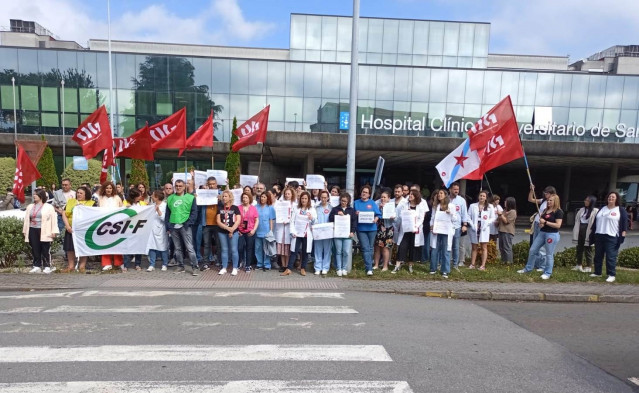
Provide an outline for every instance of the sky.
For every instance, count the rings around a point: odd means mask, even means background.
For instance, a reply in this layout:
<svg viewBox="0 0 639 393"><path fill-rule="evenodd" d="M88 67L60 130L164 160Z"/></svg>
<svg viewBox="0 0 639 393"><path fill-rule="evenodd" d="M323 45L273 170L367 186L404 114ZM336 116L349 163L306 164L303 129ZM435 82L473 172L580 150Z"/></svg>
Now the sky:
<svg viewBox="0 0 639 393"><path fill-rule="evenodd" d="M532 1L516 0L360 0L360 16L484 22L491 22L490 53L570 56L571 63L614 45L639 44L639 0L536 0ZM111 0L111 19L112 39L140 41L254 47L289 48L290 13L304 13L352 16L352 1L345 0ZM8 27L10 18L36 21L63 40L73 40L87 47L89 39L107 38L107 0L0 0L0 26Z"/></svg>

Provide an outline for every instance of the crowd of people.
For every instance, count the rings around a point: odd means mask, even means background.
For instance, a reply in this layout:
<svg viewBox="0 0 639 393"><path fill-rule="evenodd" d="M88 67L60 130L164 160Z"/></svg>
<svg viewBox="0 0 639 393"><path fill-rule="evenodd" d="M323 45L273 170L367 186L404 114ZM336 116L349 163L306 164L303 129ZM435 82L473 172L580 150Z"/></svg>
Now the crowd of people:
<svg viewBox="0 0 639 393"><path fill-rule="evenodd" d="M63 233L63 247L68 265L63 271L84 271L88 257L75 258L72 226L74 208L79 205L110 209L126 206L153 206L152 234L148 240L148 272L155 271L157 259L161 259L161 272L175 266L175 273L184 273L187 258L194 276L215 266L219 274L236 276L241 268L246 271L279 269L282 277L297 272L305 277L311 258L315 275L327 275L332 268L338 276L348 275L352 268L349 256L356 241L362 253L366 275L371 276L375 270L397 272L405 268L412 274L414 263L429 262L430 274L448 278L451 270L466 266L460 242L466 235L471 245L469 269L486 270L489 241L494 240L498 246L502 264L512 264L517 206L514 197L506 197L502 205L500 196L481 190L470 205L460 194L460 185L456 183L433 191L428 198L423 197L420 186L399 184L392 188L381 188L374 199L370 185L360 187L356 201L337 186L309 190L294 180L285 185L275 183L269 190L264 183L243 187L241 194L219 189L216 177L210 177L197 189L191 180L165 184L161 190L149 192L145 184L131 185L126 192L120 184L106 182L92 189L86 183L73 190L69 179L63 179L60 189L49 193L41 188L33 193L33 203L27 206L23 233L33 252L33 273L49 273L55 269L51 264L50 246L55 237ZM598 277L602 276L605 256L607 282L615 282L617 254L633 218L620 204L622 200L617 192L609 192L605 205L598 208L596 196L588 196L576 213L573 234L577 247L576 270ZM532 217L531 242L526 266L517 273L540 272L544 281L552 277L555 251L565 215L555 188L547 186L539 199L531 185L528 201L536 206L537 213ZM126 272L134 259L133 269L142 270L142 255L100 255L102 270L106 271L116 268ZM335 237L318 236L314 226L334 223L338 215L340 223L347 223L348 229ZM200 206L195 202L198 189L219 190L218 203Z"/></svg>

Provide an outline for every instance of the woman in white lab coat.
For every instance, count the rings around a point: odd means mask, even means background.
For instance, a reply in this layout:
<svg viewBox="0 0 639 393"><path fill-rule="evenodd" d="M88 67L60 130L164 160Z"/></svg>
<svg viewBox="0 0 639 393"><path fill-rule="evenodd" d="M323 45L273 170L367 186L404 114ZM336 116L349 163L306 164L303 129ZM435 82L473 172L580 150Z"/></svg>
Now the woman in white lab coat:
<svg viewBox="0 0 639 393"><path fill-rule="evenodd" d="M472 246L471 261L470 269L475 269L475 265L479 244L482 249L482 254L481 258L482 262L479 270L485 270L487 258L487 246L490 239L490 230L492 223L496 220L495 209L487 200L487 192L482 190L479 194L477 203L471 204L468 212L470 220L469 225L469 234Z"/></svg>
<svg viewBox="0 0 639 393"><path fill-rule="evenodd" d="M408 269L411 274L413 271L413 262L420 260L424 243L423 224L425 215L428 211L428 207L426 203L422 203L421 193L416 190L411 190L408 196L408 203L401 204L397 207L396 214L396 220L399 220L398 227L399 231L398 238L398 245L399 243L397 262L395 268L391 273L395 273L400 270L401 266L404 262L408 261ZM407 227L402 219L402 215L406 211L410 211L414 211L414 221L412 227Z"/></svg>

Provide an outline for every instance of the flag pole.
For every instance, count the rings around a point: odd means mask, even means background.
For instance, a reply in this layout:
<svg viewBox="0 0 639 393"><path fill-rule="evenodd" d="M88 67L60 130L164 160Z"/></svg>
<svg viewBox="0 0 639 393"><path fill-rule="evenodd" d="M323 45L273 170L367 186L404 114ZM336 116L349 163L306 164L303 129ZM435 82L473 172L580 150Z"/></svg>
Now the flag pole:
<svg viewBox="0 0 639 393"><path fill-rule="evenodd" d="M16 104L15 83L15 77L12 76L11 81L12 81L13 97L13 102L14 122L14 140L17 141L17 108ZM18 149L17 144L15 148L16 162L18 158Z"/></svg>
<svg viewBox="0 0 639 393"><path fill-rule="evenodd" d="M263 155L264 147L264 143L259 143L262 145L261 150L260 159L258 169L258 181L260 181L261 168Z"/></svg>
<svg viewBox="0 0 639 393"><path fill-rule="evenodd" d="M529 181L529 185L531 186L531 190L533 190L533 196L538 214L540 213L539 204L537 203L537 199L535 194L534 191L534 186L532 180L528 162L527 158L521 137L521 134L518 134L525 164L527 174Z"/></svg>
<svg viewBox="0 0 639 393"><path fill-rule="evenodd" d="M489 182L486 174L484 172L484 177L487 183L489 190L492 196L492 193L493 195L492 189Z"/></svg>

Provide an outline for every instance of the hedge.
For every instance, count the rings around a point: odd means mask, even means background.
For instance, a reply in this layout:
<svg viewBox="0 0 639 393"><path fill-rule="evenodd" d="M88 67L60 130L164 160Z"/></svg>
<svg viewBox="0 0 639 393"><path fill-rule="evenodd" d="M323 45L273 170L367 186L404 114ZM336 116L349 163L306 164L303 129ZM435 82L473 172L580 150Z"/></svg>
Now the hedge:
<svg viewBox="0 0 639 393"><path fill-rule="evenodd" d="M22 232L23 226L23 221L19 219L11 217L0 218L0 233L3 233L0 237L0 267L6 268L15 267L21 259L25 265L32 264L32 259L31 248L26 241ZM61 248L61 236L57 236L51 247L51 254L58 252Z"/></svg>

